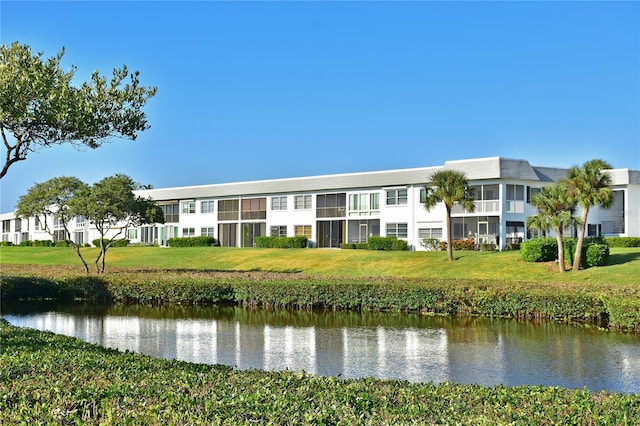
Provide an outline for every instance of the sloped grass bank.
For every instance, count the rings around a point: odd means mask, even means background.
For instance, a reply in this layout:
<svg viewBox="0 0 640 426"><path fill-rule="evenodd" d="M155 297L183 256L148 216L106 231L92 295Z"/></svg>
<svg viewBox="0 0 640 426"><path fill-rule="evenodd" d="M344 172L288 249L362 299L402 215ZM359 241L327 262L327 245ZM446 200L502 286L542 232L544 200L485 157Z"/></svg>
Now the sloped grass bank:
<svg viewBox="0 0 640 426"><path fill-rule="evenodd" d="M4 303L18 300L54 298L62 300L83 299L97 301L158 305L167 303L180 304L218 304L231 303L249 306L275 308L393 311L407 311L449 315L468 315L555 320L593 324L609 329L640 333L640 290L637 286L526 282L479 279L417 279L382 277L377 278L309 276L299 274L252 272L225 272L193 270L120 269L101 276L78 274L77 268L61 266L3 265L0 297Z"/></svg>
<svg viewBox="0 0 640 426"><path fill-rule="evenodd" d="M127 352L123 353L82 342L74 338L10 326L6 321L0 320L0 421L3 425L26 424L142 424L146 425L239 424L488 424L573 424L580 425L601 424L640 425L640 396L534 386L499 387L487 388L475 385L439 384L413 384L406 382L368 379L348 380L308 376L300 372L237 371L229 367L162 360Z"/></svg>

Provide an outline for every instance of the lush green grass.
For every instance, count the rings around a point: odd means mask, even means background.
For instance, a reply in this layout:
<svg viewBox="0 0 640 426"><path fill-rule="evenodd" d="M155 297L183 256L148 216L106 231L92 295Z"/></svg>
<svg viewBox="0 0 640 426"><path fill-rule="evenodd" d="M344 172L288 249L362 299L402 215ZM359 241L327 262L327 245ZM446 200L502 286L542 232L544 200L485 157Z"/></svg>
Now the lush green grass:
<svg viewBox="0 0 640 426"><path fill-rule="evenodd" d="M456 261L448 263L445 252L393 252L353 250L299 249L249 249L206 247L182 248L129 247L110 249L107 253L107 267L121 267L179 269L196 269L242 271L297 272L307 275L356 276L387 276L413 278L460 278L569 283L583 283L640 284L640 248L612 248L609 265L605 267L594 267L576 272L559 273L554 263L531 263L523 261L517 251L496 252L460 251L455 253ZM80 269L80 263L71 248L27 247L0 247L0 264L77 265ZM82 252L89 261L98 254L98 249L86 248Z"/></svg>
<svg viewBox="0 0 640 426"><path fill-rule="evenodd" d="M491 425L569 424L574 425L640 425L640 396L536 386L498 387L489 388L473 385L439 384L412 384L405 382L368 379L348 380L308 376L300 372L266 372L258 371L238 372L229 367L203 365L157 359L131 353L124 353L85 343L73 338L13 327L0 319L0 425L61 424L156 425L235 424L345 424L436 424Z"/></svg>

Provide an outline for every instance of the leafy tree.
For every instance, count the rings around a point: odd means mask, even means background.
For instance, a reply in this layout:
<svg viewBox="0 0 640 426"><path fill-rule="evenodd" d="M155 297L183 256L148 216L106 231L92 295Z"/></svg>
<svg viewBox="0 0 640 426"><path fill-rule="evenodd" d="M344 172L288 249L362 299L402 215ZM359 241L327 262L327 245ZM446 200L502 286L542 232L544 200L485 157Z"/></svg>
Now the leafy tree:
<svg viewBox="0 0 640 426"><path fill-rule="evenodd" d="M69 71L64 71L60 63L64 53L64 48L55 56L45 59L42 53L33 54L29 46L15 42L10 45L0 45L0 127L5 153L0 178L4 177L12 164L26 159L29 152L66 143L79 147L97 148L113 137L135 140L138 132L148 129L146 116L142 109L148 100L155 95L157 88L140 86L138 71L130 73L126 66L113 70L113 75L109 81L97 71L93 73L89 82L84 82L78 87L71 84L77 67L72 66Z"/></svg>
<svg viewBox="0 0 640 426"><path fill-rule="evenodd" d="M93 223L100 235L100 251L94 263L98 273L103 273L105 269L106 252L113 244L115 240L126 236L127 232L130 227L148 223L164 223L164 217L161 210L152 199L148 198L137 197L133 192L138 186L130 177L122 174L118 174L105 178L95 184L80 191L71 201L71 209L77 214L83 215Z"/></svg>
<svg viewBox="0 0 640 426"><path fill-rule="evenodd" d="M546 231L553 230L556 236L558 251L559 270L564 273L566 270L562 237L562 228L573 225L579 221L574 215L576 206L576 202L570 197L564 184L558 183L547 187L543 187L541 191L531 196L530 202L537 209L538 214L527 219L527 227Z"/></svg>
<svg viewBox="0 0 640 426"><path fill-rule="evenodd" d="M429 211L433 208L440 202L444 203L446 210L446 222L447 244L448 257L449 261L453 261L452 227L451 226L451 212L454 204L459 203L467 211L472 213L475 209L475 195L467 180L466 174L453 170L444 170L433 173L430 177L430 182L429 186L425 186L426 194L424 204L425 209Z"/></svg>
<svg viewBox="0 0 640 426"><path fill-rule="evenodd" d="M64 235L64 240L72 247L82 263L87 273L89 272L88 266L81 253L80 248L70 237L69 222L76 214L69 209L69 202L78 192L86 189L87 185L75 177L57 177L42 183L38 183L29 189L27 193L19 198L17 206L16 215L20 217L34 217L39 221L41 229L55 238L53 226L50 219L55 220L62 228Z"/></svg>
<svg viewBox="0 0 640 426"><path fill-rule="evenodd" d="M610 164L603 160L599 159L594 159L587 162L581 167L574 166L569 171L566 186L571 197L573 197L582 208L578 237L573 263L573 270L578 271L580 267L582 251L588 215L590 207L600 205L604 208L609 208L613 202L613 192L609 187L612 182L611 176L604 170L613 168Z"/></svg>

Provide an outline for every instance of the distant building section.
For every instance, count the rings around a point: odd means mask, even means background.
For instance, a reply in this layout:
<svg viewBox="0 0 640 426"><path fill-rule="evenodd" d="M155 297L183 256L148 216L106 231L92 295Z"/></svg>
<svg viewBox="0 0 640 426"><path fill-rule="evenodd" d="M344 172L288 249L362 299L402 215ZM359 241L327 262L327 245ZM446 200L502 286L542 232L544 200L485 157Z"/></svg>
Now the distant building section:
<svg viewBox="0 0 640 426"><path fill-rule="evenodd" d="M392 236L406 240L411 250L426 250L425 241L431 239L446 240L445 209L441 205L428 212L423 207L424 188L433 172L447 168L464 172L475 190L477 206L472 214L454 206L452 221L453 239L473 239L476 244L491 244L500 250L510 243L520 242L538 235L526 228L526 218L537 213L529 202L532 194L566 176L567 169L531 166L526 160L493 157L446 162L441 166L396 170L343 174L144 190L136 191L139 196L152 197L163 210L166 223L131 228L126 237L133 243L167 245L168 239L176 237L212 236L224 247L252 247L257 236L306 236L310 247L337 248L343 243L367 242L370 236ZM592 208L588 214L587 236L640 236L640 171L625 169L607 170L613 179L614 204L610 209ZM13 213L2 214L2 240L18 244L23 241L61 239L62 235L51 236L43 231L35 218L16 218ZM85 244L100 236L88 221L78 216L71 225L73 241Z"/></svg>

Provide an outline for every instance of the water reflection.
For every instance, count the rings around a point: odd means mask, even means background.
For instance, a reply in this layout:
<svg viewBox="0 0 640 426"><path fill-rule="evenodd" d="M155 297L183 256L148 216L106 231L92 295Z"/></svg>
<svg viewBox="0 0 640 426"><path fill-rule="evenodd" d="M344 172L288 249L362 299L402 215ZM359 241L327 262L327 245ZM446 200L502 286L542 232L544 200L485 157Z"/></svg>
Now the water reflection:
<svg viewBox="0 0 640 426"><path fill-rule="evenodd" d="M553 324L471 318L425 317L420 315L297 312L283 311L249 310L232 307L154 307L126 306L98 307L79 305L26 304L3 308L2 316L15 325L53 331L109 347L138 352L158 357L201 363L233 365L241 369L302 370L319 375L353 378L372 376L421 382L441 382L476 383L488 386L503 384L511 386L521 384L544 385L635 393L640 392L640 340L632 336Z"/></svg>

